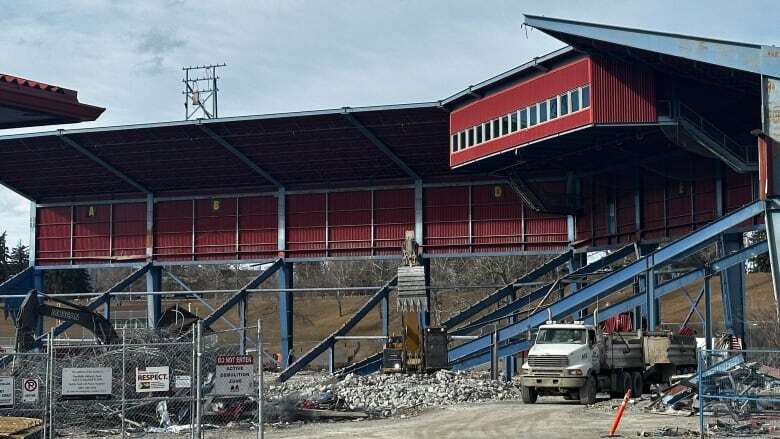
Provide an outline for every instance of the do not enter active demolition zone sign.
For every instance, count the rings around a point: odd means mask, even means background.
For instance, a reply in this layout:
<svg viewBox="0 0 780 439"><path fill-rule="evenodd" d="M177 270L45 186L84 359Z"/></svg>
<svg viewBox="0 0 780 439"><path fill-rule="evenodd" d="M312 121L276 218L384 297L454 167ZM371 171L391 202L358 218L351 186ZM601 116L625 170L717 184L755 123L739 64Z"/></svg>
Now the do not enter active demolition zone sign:
<svg viewBox="0 0 780 439"><path fill-rule="evenodd" d="M218 356L216 364L216 373L213 394L220 395L250 395L254 393L254 358L248 354L243 356Z"/></svg>

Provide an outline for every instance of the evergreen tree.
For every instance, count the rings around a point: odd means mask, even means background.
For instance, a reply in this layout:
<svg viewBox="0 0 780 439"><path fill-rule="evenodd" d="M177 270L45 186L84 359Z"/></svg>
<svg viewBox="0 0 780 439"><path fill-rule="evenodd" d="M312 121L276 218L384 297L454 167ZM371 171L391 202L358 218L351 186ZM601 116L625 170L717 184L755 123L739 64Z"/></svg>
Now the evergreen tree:
<svg viewBox="0 0 780 439"><path fill-rule="evenodd" d="M12 275L21 272L29 266L29 254L28 247L24 245L19 241L18 243L10 252L7 259L9 268L9 274Z"/></svg>
<svg viewBox="0 0 780 439"><path fill-rule="evenodd" d="M56 293L87 293L92 292L89 273L83 269L69 269L65 270L47 270L45 273L45 284L48 291Z"/></svg>
<svg viewBox="0 0 780 439"><path fill-rule="evenodd" d="M9 269L8 262L8 257L9 253L7 245L7 233L3 232L0 236L0 282L3 282L9 278L12 274Z"/></svg>

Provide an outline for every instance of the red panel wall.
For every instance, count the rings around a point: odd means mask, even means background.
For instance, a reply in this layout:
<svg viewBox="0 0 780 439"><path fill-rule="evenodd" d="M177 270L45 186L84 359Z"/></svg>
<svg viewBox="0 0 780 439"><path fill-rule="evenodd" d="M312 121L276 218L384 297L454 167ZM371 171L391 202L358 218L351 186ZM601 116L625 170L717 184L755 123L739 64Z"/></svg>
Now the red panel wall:
<svg viewBox="0 0 780 439"><path fill-rule="evenodd" d="M154 255L157 260L193 260L193 200L183 200L181 201L163 201L155 203L154 210Z"/></svg>
<svg viewBox="0 0 780 439"><path fill-rule="evenodd" d="M334 256L368 255L371 251L372 217L372 195L370 191L352 191L350 192L336 192L328 194L328 243L329 255Z"/></svg>
<svg viewBox="0 0 780 439"><path fill-rule="evenodd" d="M203 260L229 260L238 258L237 235L237 200L233 198L223 198L221 199L201 199L195 201L195 247L196 259Z"/></svg>
<svg viewBox="0 0 780 439"><path fill-rule="evenodd" d="M111 205L97 205L95 206L75 206L74 211L73 234L73 259L78 263L106 262L110 260Z"/></svg>
<svg viewBox="0 0 780 439"><path fill-rule="evenodd" d="M36 259L39 265L61 264L69 262L71 241L70 237L71 229L71 207L43 207L37 209L36 218Z"/></svg>
<svg viewBox="0 0 780 439"><path fill-rule="evenodd" d="M414 189L398 189L396 190L382 190L374 192L375 211L374 215L375 223L375 239L374 244L376 254L397 254L402 245L406 230L414 230Z"/></svg>
<svg viewBox="0 0 780 439"><path fill-rule="evenodd" d="M262 197L253 197L239 198L239 254L241 259L262 259L276 256L278 252L277 239L277 199L273 196L264 196Z"/></svg>
<svg viewBox="0 0 780 439"><path fill-rule="evenodd" d="M286 237L288 256L295 257L316 257L325 255L326 227L326 194L301 194L299 195L288 195L286 199Z"/></svg>
<svg viewBox="0 0 780 439"><path fill-rule="evenodd" d="M552 70L546 73L512 86L500 92L496 93L457 109L450 114L450 133L458 132L475 125L495 118L583 85L589 83L590 63L586 57L572 63Z"/></svg>
<svg viewBox="0 0 780 439"><path fill-rule="evenodd" d="M429 188L424 190L424 208L423 212L424 224L424 248L426 253L448 253L470 251L471 232L469 222L471 208L469 204L470 197L468 185L459 187L437 188Z"/></svg>
<svg viewBox="0 0 780 439"><path fill-rule="evenodd" d="M129 203L112 205L112 235L111 254L114 260L118 262L133 260L145 259L146 255L146 203Z"/></svg>
<svg viewBox="0 0 780 439"><path fill-rule="evenodd" d="M652 71L640 66L627 64L610 58L604 59L600 58L592 58L592 94L593 122L597 123L646 122L656 122L657 118L656 109L656 98L655 83Z"/></svg>

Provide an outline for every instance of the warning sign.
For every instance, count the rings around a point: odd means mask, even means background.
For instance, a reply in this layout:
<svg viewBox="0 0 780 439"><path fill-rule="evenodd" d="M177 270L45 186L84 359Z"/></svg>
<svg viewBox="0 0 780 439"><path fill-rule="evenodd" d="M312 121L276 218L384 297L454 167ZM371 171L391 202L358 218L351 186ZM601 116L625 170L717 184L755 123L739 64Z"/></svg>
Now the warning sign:
<svg viewBox="0 0 780 439"><path fill-rule="evenodd" d="M251 356L217 356L216 373L213 393L217 395L250 395L254 393L254 358Z"/></svg>
<svg viewBox="0 0 780 439"><path fill-rule="evenodd" d="M7 376L2 376L0 379L0 406L5 407L14 405L14 378Z"/></svg>
<svg viewBox="0 0 780 439"><path fill-rule="evenodd" d="M170 374L168 366L161 366L157 367L148 367L136 368L136 392L142 393L159 392L166 392L170 390Z"/></svg>
<svg viewBox="0 0 780 439"><path fill-rule="evenodd" d="M62 399L110 399L112 388L112 368L99 368L63 368L62 373Z"/></svg>
<svg viewBox="0 0 780 439"><path fill-rule="evenodd" d="M191 381L191 376L189 375L179 375L175 376L175 383L174 385L176 389L188 389L192 387Z"/></svg>
<svg viewBox="0 0 780 439"><path fill-rule="evenodd" d="M37 403L39 399L39 387L40 389L39 381L35 378L27 378L23 380L22 389L22 403Z"/></svg>

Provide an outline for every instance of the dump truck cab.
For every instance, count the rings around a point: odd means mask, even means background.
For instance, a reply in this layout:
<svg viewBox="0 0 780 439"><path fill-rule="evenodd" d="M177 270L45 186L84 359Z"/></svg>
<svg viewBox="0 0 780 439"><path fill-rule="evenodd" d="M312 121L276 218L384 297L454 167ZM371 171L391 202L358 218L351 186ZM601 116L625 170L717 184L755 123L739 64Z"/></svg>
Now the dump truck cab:
<svg viewBox="0 0 780 439"><path fill-rule="evenodd" d="M527 360L522 367L523 374L521 378L523 387L533 389L532 393L570 395L587 384L588 377L599 373L602 365L603 354L601 334L594 326L577 322L570 324L561 324L553 322L549 322L539 327L534 346L529 350Z"/></svg>

